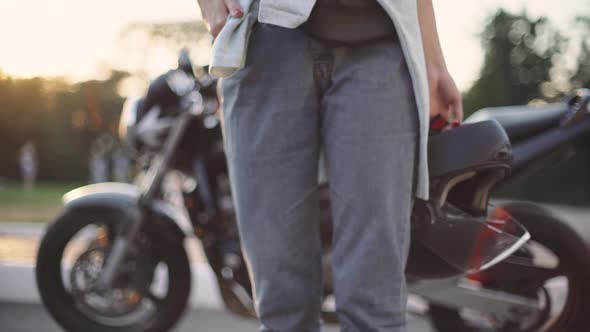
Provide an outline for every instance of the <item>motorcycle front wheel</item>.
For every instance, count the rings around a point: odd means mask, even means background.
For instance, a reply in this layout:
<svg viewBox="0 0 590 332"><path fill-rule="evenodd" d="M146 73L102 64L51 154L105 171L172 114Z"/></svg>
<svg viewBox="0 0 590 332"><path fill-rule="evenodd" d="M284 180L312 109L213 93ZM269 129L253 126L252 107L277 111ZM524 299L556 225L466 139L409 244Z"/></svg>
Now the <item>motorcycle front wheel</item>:
<svg viewBox="0 0 590 332"><path fill-rule="evenodd" d="M113 283L113 287L106 290L99 290L96 283L107 260L115 235L121 226L118 216L112 213L98 213L66 212L50 225L39 247L36 271L37 284L43 303L51 315L65 330L75 332L83 331L92 332L158 332L167 331L178 321L185 309L191 287L190 266L182 241L150 220L148 229L140 235L133 251L124 261L119 275Z"/></svg>
<svg viewBox="0 0 590 332"><path fill-rule="evenodd" d="M539 300L541 316L527 322L522 319L516 319L512 321L503 321L474 312L467 308L459 310L431 304L429 314L436 331L443 332L457 332L492 331L501 332L554 332L585 331L590 324L590 317L587 313L590 302L590 273L587 267L588 260L584 250L585 246L571 230L563 227L561 222L553 217L550 213L539 207L531 204L514 203L506 207L510 214L525 226L531 235L531 240L523 249L518 251L509 258L528 269L527 273L512 278L510 263L501 263L475 277L481 281L481 286L489 289L502 291Z"/></svg>

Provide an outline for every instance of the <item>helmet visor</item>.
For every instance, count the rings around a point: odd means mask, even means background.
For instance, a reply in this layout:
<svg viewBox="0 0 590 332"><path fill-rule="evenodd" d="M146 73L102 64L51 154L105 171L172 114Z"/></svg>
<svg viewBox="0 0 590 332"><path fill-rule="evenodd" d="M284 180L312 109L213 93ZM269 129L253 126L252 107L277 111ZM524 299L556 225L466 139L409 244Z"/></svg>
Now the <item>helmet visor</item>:
<svg viewBox="0 0 590 332"><path fill-rule="evenodd" d="M503 209L496 209L487 217L474 217L451 205L445 205L441 210L443 215L434 222L427 225L421 225L414 231L414 241L418 241L435 255L439 257L457 269L466 273L475 273L486 269L496 264L509 256L521 247L531 238L527 230Z"/></svg>

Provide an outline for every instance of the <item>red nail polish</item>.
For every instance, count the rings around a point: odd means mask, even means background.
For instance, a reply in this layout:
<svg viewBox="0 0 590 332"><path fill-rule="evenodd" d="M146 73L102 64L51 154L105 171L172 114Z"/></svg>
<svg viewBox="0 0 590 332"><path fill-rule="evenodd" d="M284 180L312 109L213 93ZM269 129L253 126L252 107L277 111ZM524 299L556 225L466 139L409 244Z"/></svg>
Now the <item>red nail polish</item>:
<svg viewBox="0 0 590 332"><path fill-rule="evenodd" d="M235 9L236 10L232 11L231 15L234 17L240 17L244 14L243 13L241 10Z"/></svg>

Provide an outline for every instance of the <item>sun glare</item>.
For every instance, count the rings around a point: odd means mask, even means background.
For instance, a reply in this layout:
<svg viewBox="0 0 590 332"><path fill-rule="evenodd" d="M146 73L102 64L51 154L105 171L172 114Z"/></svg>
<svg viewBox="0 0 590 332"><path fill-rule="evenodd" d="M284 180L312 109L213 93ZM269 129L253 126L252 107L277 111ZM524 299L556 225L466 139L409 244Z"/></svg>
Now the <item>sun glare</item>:
<svg viewBox="0 0 590 332"><path fill-rule="evenodd" d="M0 71L17 76L65 76L73 80L95 78L101 75L110 67L137 68L143 66L152 66L143 70L149 74L169 65L170 59L155 57L162 52L154 51L148 62L142 63L132 56L123 56L130 50L117 44L117 37L125 26L133 22L155 22L198 19L200 14L195 0L172 0L164 2L157 0L104 0L100 2L84 0L19 0L0 2ZM525 1L505 0L483 0L479 1L459 0L440 0L435 2L441 39L449 67L461 90L468 88L474 78L481 63L481 50L477 35L481 30L485 18L500 6L517 11L525 9L533 16L547 15L567 32L567 22L571 22L573 17L581 13L580 7L589 6L585 0L568 0L568 7L550 0ZM207 49L198 55L199 61L206 61ZM150 45L142 45L134 52L143 52Z"/></svg>

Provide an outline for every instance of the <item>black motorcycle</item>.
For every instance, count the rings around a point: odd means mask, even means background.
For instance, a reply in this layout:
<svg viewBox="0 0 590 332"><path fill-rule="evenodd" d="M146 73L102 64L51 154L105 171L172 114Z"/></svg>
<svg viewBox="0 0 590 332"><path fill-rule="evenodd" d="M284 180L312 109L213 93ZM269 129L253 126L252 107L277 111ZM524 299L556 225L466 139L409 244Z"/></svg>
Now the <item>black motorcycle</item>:
<svg viewBox="0 0 590 332"><path fill-rule="evenodd" d="M184 310L190 290L190 268L183 242L184 238L195 234L200 238L209 263L216 275L224 302L232 312L253 317L251 290L237 235L220 129L215 113L218 105L213 95L214 88L194 79L191 62L181 56L178 68L153 81L145 98L128 100L122 119L124 134L145 161L146 170L137 185L109 183L83 187L66 194L64 211L50 226L40 246L36 272L40 294L51 315L68 331L166 331L176 322ZM508 205L489 208L489 191L507 178L514 166L518 169L555 147L556 139L538 149L511 147L509 136L522 135L522 131L505 130L497 120L483 120L431 137L429 145L431 200L416 202L412 218L412 245L407 271L410 290L416 298L430 304L432 317L442 332L469 328L469 317L488 318L495 323L494 330L528 331L544 324L554 324L549 318L552 306L546 295L544 282L568 268L573 272L572 282L590 275L583 266L558 264L554 269L536 266L535 253L526 241L532 236L534 242L552 250L561 261L589 260L590 254L580 250L581 238L566 224L531 205ZM578 331L587 318L577 314L586 307L587 286L573 282L567 293L574 299L549 331ZM569 144L590 129L585 94L567 107L561 144ZM320 186L322 201L322 236L326 253L325 273L328 277L331 222L326 182ZM324 287L326 303L324 317L330 321L336 319L329 305L332 289L329 276ZM550 133L555 126L535 126L535 134ZM175 170L177 185L167 186L166 179ZM563 243L563 235L575 253L553 243ZM450 147L460 147L461 151L449 158ZM175 205L170 196L182 197ZM471 316L466 316L463 308L470 308ZM530 234L517 220L531 228Z"/></svg>
<svg viewBox="0 0 590 332"><path fill-rule="evenodd" d="M531 234L531 241L502 262L491 268L469 276L462 282L467 282L501 301L495 303L462 297L465 306L449 300L444 293L429 298L431 302L429 314L438 331L533 331L571 332L588 331L590 324L589 308L590 304L590 243L587 234L588 225L581 225L555 215L543 207L527 202L508 202L501 208L522 223ZM567 102L538 106L515 106L484 109L477 112L467 119L466 126L471 126L484 121L497 121L504 129L512 144L511 173L499 182L498 186L509 184L511 180L558 163L580 150L590 133L590 90L580 89ZM524 312L517 310L510 313L511 304L528 302L532 311Z"/></svg>

